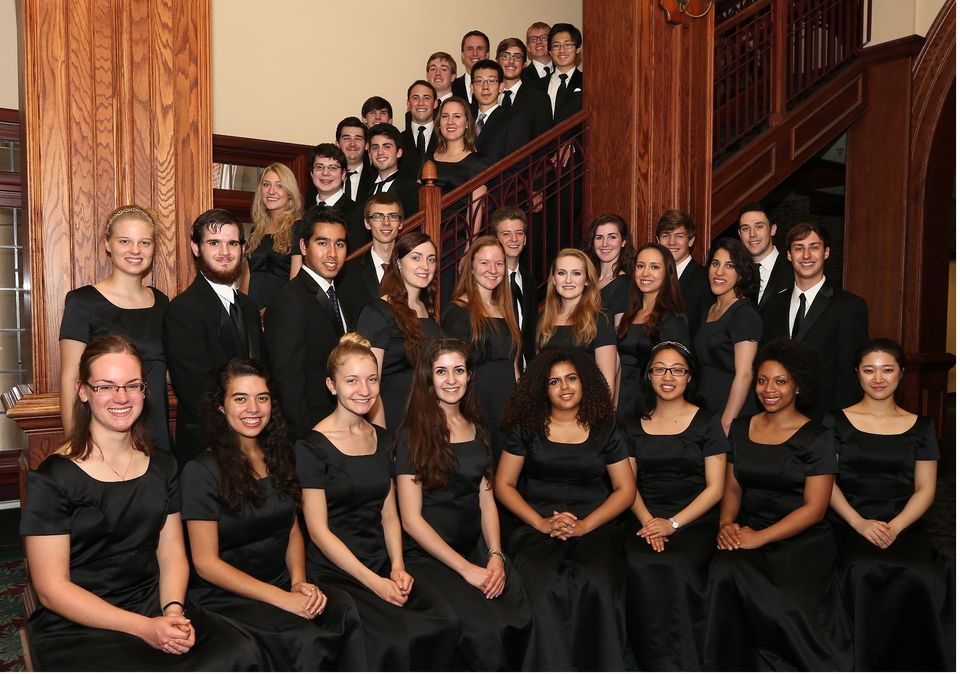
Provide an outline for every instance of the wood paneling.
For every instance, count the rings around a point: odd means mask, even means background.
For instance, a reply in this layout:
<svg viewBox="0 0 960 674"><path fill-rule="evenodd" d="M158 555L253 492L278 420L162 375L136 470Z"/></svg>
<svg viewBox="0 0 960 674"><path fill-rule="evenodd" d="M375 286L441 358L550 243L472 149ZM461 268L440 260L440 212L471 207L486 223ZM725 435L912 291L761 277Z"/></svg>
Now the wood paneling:
<svg viewBox="0 0 960 674"><path fill-rule="evenodd" d="M97 281L109 272L109 263L102 245L102 227L108 213L119 205L133 202L153 209L159 216L156 256L150 282L172 297L192 279L193 269L187 233L194 218L211 204L210 46L209 0L154 0L148 3L135 0L18 0L18 17L21 29L23 151L27 189L25 204L30 234L34 387L39 394L56 390L59 370L57 339L64 295L72 288Z"/></svg>
<svg viewBox="0 0 960 674"><path fill-rule="evenodd" d="M623 214L632 225L637 242L651 240L656 219L668 208L680 208L691 213L701 226L709 222L712 142L713 10L701 19L682 17L679 25L670 24L663 9L648 0L627 0L615 3L604 0L584 0L584 40L589 49L587 68L586 105L590 110L589 207L588 219L606 211ZM698 236L697 249L702 253L707 236Z"/></svg>

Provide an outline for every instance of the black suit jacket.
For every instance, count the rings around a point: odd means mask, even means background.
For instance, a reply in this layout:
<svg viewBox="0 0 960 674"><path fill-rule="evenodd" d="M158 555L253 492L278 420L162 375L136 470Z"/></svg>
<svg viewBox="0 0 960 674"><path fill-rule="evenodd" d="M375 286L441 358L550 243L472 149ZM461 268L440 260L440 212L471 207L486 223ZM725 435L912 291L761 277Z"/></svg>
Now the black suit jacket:
<svg viewBox="0 0 960 674"><path fill-rule="evenodd" d="M364 202L365 197L368 196L373 187L374 182L378 174L377 170L369 161L367 157L364 158L364 168L361 174L356 197L353 201L361 207Z"/></svg>
<svg viewBox="0 0 960 674"><path fill-rule="evenodd" d="M339 341L339 332L336 327L329 301L316 281L302 268L296 277L277 290L266 308L264 319L264 337L271 364L272 375L276 384L282 411L292 438L300 438L318 422L333 411L335 403L325 384L327 360L330 352ZM347 317L348 330L354 326Z"/></svg>
<svg viewBox="0 0 960 674"><path fill-rule="evenodd" d="M792 265L788 260L784 253L780 251L776 260L762 297L758 304L758 311L762 311L772 297L787 289L792 290L794 283L794 271Z"/></svg>
<svg viewBox="0 0 960 674"><path fill-rule="evenodd" d="M678 280L690 331L691 341L699 328L709 307L714 301L714 297L710 288L706 268L695 260L691 259Z"/></svg>
<svg viewBox="0 0 960 674"><path fill-rule="evenodd" d="M349 325L356 325L362 308L377 298L381 296L380 285L376 272L374 261L369 251L362 255L347 262L337 280L336 285L340 301Z"/></svg>
<svg viewBox="0 0 960 674"><path fill-rule="evenodd" d="M404 131L401 135L401 147L403 151L403 155L400 159L399 164L399 169L403 175L415 181L419 180L420 172L423 162L427 156L432 156L436 149L436 137L430 136L425 138L426 144L426 153L422 155L417 151L416 138L417 128L412 128Z"/></svg>
<svg viewBox="0 0 960 674"><path fill-rule="evenodd" d="M511 151L510 146L516 142L511 137L511 128L512 124L510 111L499 105L486 119L483 127L477 137L476 144L477 153L491 165L504 157Z"/></svg>
<svg viewBox="0 0 960 674"><path fill-rule="evenodd" d="M827 281L808 308L796 338L816 350L822 358L822 366L818 378L820 391L813 412L815 418L820 419L824 412L849 406L859 401L863 395L856 378L853 360L857 349L868 339L868 311L866 303L861 297L833 286ZM793 285L768 299L762 315L764 323L764 343L789 334L789 311Z"/></svg>
<svg viewBox="0 0 960 674"><path fill-rule="evenodd" d="M457 96L468 102L468 103L475 120L477 114L478 104L475 98L468 97L467 92L467 88L465 80L466 75L461 75L452 82L451 89L452 95ZM470 96L472 96L472 92L471 90Z"/></svg>
<svg viewBox="0 0 960 674"><path fill-rule="evenodd" d="M249 348L243 353L238 334L219 297L205 278L198 274L192 284L170 302L164 316L162 335L166 361L178 402L176 425L175 452L181 469L186 462L205 449L202 436L200 407L203 395L212 386L217 371L233 357L249 356L260 360L263 356L258 305L243 294L238 292L239 304L244 317Z"/></svg>
<svg viewBox="0 0 960 674"><path fill-rule="evenodd" d="M540 89L545 90L550 77L541 77L532 61L526 65L521 72L521 81L525 84L530 84ZM551 65L551 71L553 70L553 66Z"/></svg>
<svg viewBox="0 0 960 674"><path fill-rule="evenodd" d="M566 95L559 96L553 109L553 124L555 125L571 117L577 113L582 109L582 98L583 80L582 71L576 69L570 72L570 77L567 83Z"/></svg>
<svg viewBox="0 0 960 674"><path fill-rule="evenodd" d="M523 365L529 366L536 353L536 344L537 326L539 319L536 281L522 260L519 266L523 297L522 309L523 317L521 327L521 342L524 361Z"/></svg>
<svg viewBox="0 0 960 674"><path fill-rule="evenodd" d="M516 126L515 134L521 134L525 138L519 147L549 130L551 123L550 99L544 90L536 86L523 83L511 105L510 114ZM516 135L517 140L522 140L519 135Z"/></svg>

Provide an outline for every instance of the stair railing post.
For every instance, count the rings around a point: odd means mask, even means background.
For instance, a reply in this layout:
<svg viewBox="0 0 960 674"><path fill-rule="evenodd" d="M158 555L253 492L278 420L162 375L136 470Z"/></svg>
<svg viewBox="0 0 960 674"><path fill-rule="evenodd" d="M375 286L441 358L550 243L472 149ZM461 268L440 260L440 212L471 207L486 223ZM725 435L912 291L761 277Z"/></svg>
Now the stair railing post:
<svg viewBox="0 0 960 674"><path fill-rule="evenodd" d="M787 52L788 44L788 5L787 0L772 0L773 47L771 51L771 79L772 111L769 121L769 126L775 126L781 123L787 113L788 59Z"/></svg>
<svg viewBox="0 0 960 674"><path fill-rule="evenodd" d="M424 221L423 230L431 239L437 247L438 268L437 275L439 271L441 222L441 188L436 184L437 178L437 168L435 163L428 159L424 163L421 169L421 186L419 190L419 205L424 214ZM440 298L439 294L440 284L436 283L435 288L434 306L436 314L435 318L439 323L440 317Z"/></svg>

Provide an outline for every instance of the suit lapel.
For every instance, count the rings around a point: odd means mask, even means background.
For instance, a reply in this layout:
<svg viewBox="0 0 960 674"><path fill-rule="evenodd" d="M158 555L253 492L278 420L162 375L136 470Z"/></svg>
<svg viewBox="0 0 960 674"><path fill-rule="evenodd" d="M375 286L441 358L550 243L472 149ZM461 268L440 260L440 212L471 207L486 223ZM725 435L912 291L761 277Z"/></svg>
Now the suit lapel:
<svg viewBox="0 0 960 674"><path fill-rule="evenodd" d="M804 317L797 335L795 339L803 340L809 332L812 327L830 304L834 295L834 291L832 287L829 283L825 283L818 294Z"/></svg>
<svg viewBox="0 0 960 674"><path fill-rule="evenodd" d="M372 295L375 298L380 296L380 285L378 281L375 267L375 263L369 251L364 257L361 266L361 276L365 284Z"/></svg>
<svg viewBox="0 0 960 674"><path fill-rule="evenodd" d="M231 357L247 354L241 354L239 337L220 298L205 278L199 272L195 279L194 284L206 306L208 319L216 325L218 338L225 352Z"/></svg>

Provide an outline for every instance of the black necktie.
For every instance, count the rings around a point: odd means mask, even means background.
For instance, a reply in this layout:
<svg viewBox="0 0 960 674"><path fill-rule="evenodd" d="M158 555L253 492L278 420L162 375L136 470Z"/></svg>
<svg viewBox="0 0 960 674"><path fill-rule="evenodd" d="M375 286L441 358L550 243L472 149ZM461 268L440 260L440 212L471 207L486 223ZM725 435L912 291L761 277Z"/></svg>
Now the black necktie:
<svg viewBox="0 0 960 674"><path fill-rule="evenodd" d="M544 69L544 74L542 79L549 79L552 74L552 69L548 66L547 65Z"/></svg>
<svg viewBox="0 0 960 674"><path fill-rule="evenodd" d="M510 109L512 102L511 100L513 91L508 90L503 91L503 97L502 106L506 109Z"/></svg>
<svg viewBox="0 0 960 674"><path fill-rule="evenodd" d="M424 134L426 126L418 126L418 132L416 141L417 151L422 158L425 154L426 149L425 132Z"/></svg>
<svg viewBox="0 0 960 674"><path fill-rule="evenodd" d="M796 339L806 311L806 298L804 293L800 293L799 302L799 307L794 322L791 338Z"/></svg>
<svg viewBox="0 0 960 674"><path fill-rule="evenodd" d="M348 171L345 183L347 187L346 191L348 195L352 200L356 201L356 190L353 189L353 184L351 179L358 173L357 169L352 171Z"/></svg>
<svg viewBox="0 0 960 674"><path fill-rule="evenodd" d="M755 304L759 304L761 289L761 263L755 263L755 268L756 282L753 287L750 294L750 298Z"/></svg>
<svg viewBox="0 0 960 674"><path fill-rule="evenodd" d="M564 73L557 76L559 77L560 83L556 95L556 100L559 101L566 96L567 90L566 79L567 81L568 75Z"/></svg>
<svg viewBox="0 0 960 674"><path fill-rule="evenodd" d="M478 116L475 129L478 136L479 136L483 128L485 121L486 117L486 113L481 112Z"/></svg>
<svg viewBox="0 0 960 674"><path fill-rule="evenodd" d="M240 351L243 356L249 356L249 347L246 328L243 313L239 303L239 296L235 289L233 301L230 305L229 314L238 336L240 344Z"/></svg>
<svg viewBox="0 0 960 674"><path fill-rule="evenodd" d="M332 310L338 336L344 335L343 323L336 292L333 284L331 283L326 293L332 306Z"/></svg>
<svg viewBox="0 0 960 674"><path fill-rule="evenodd" d="M375 185L374 193L377 194L387 190L394 180L396 176L396 172L392 174L387 178L382 180L378 180Z"/></svg>
<svg viewBox="0 0 960 674"><path fill-rule="evenodd" d="M515 305L515 309L517 313L517 320L519 325L521 318L521 310L523 299L523 293L516 279L518 271L512 271L510 274L510 278L511 290L514 296Z"/></svg>

